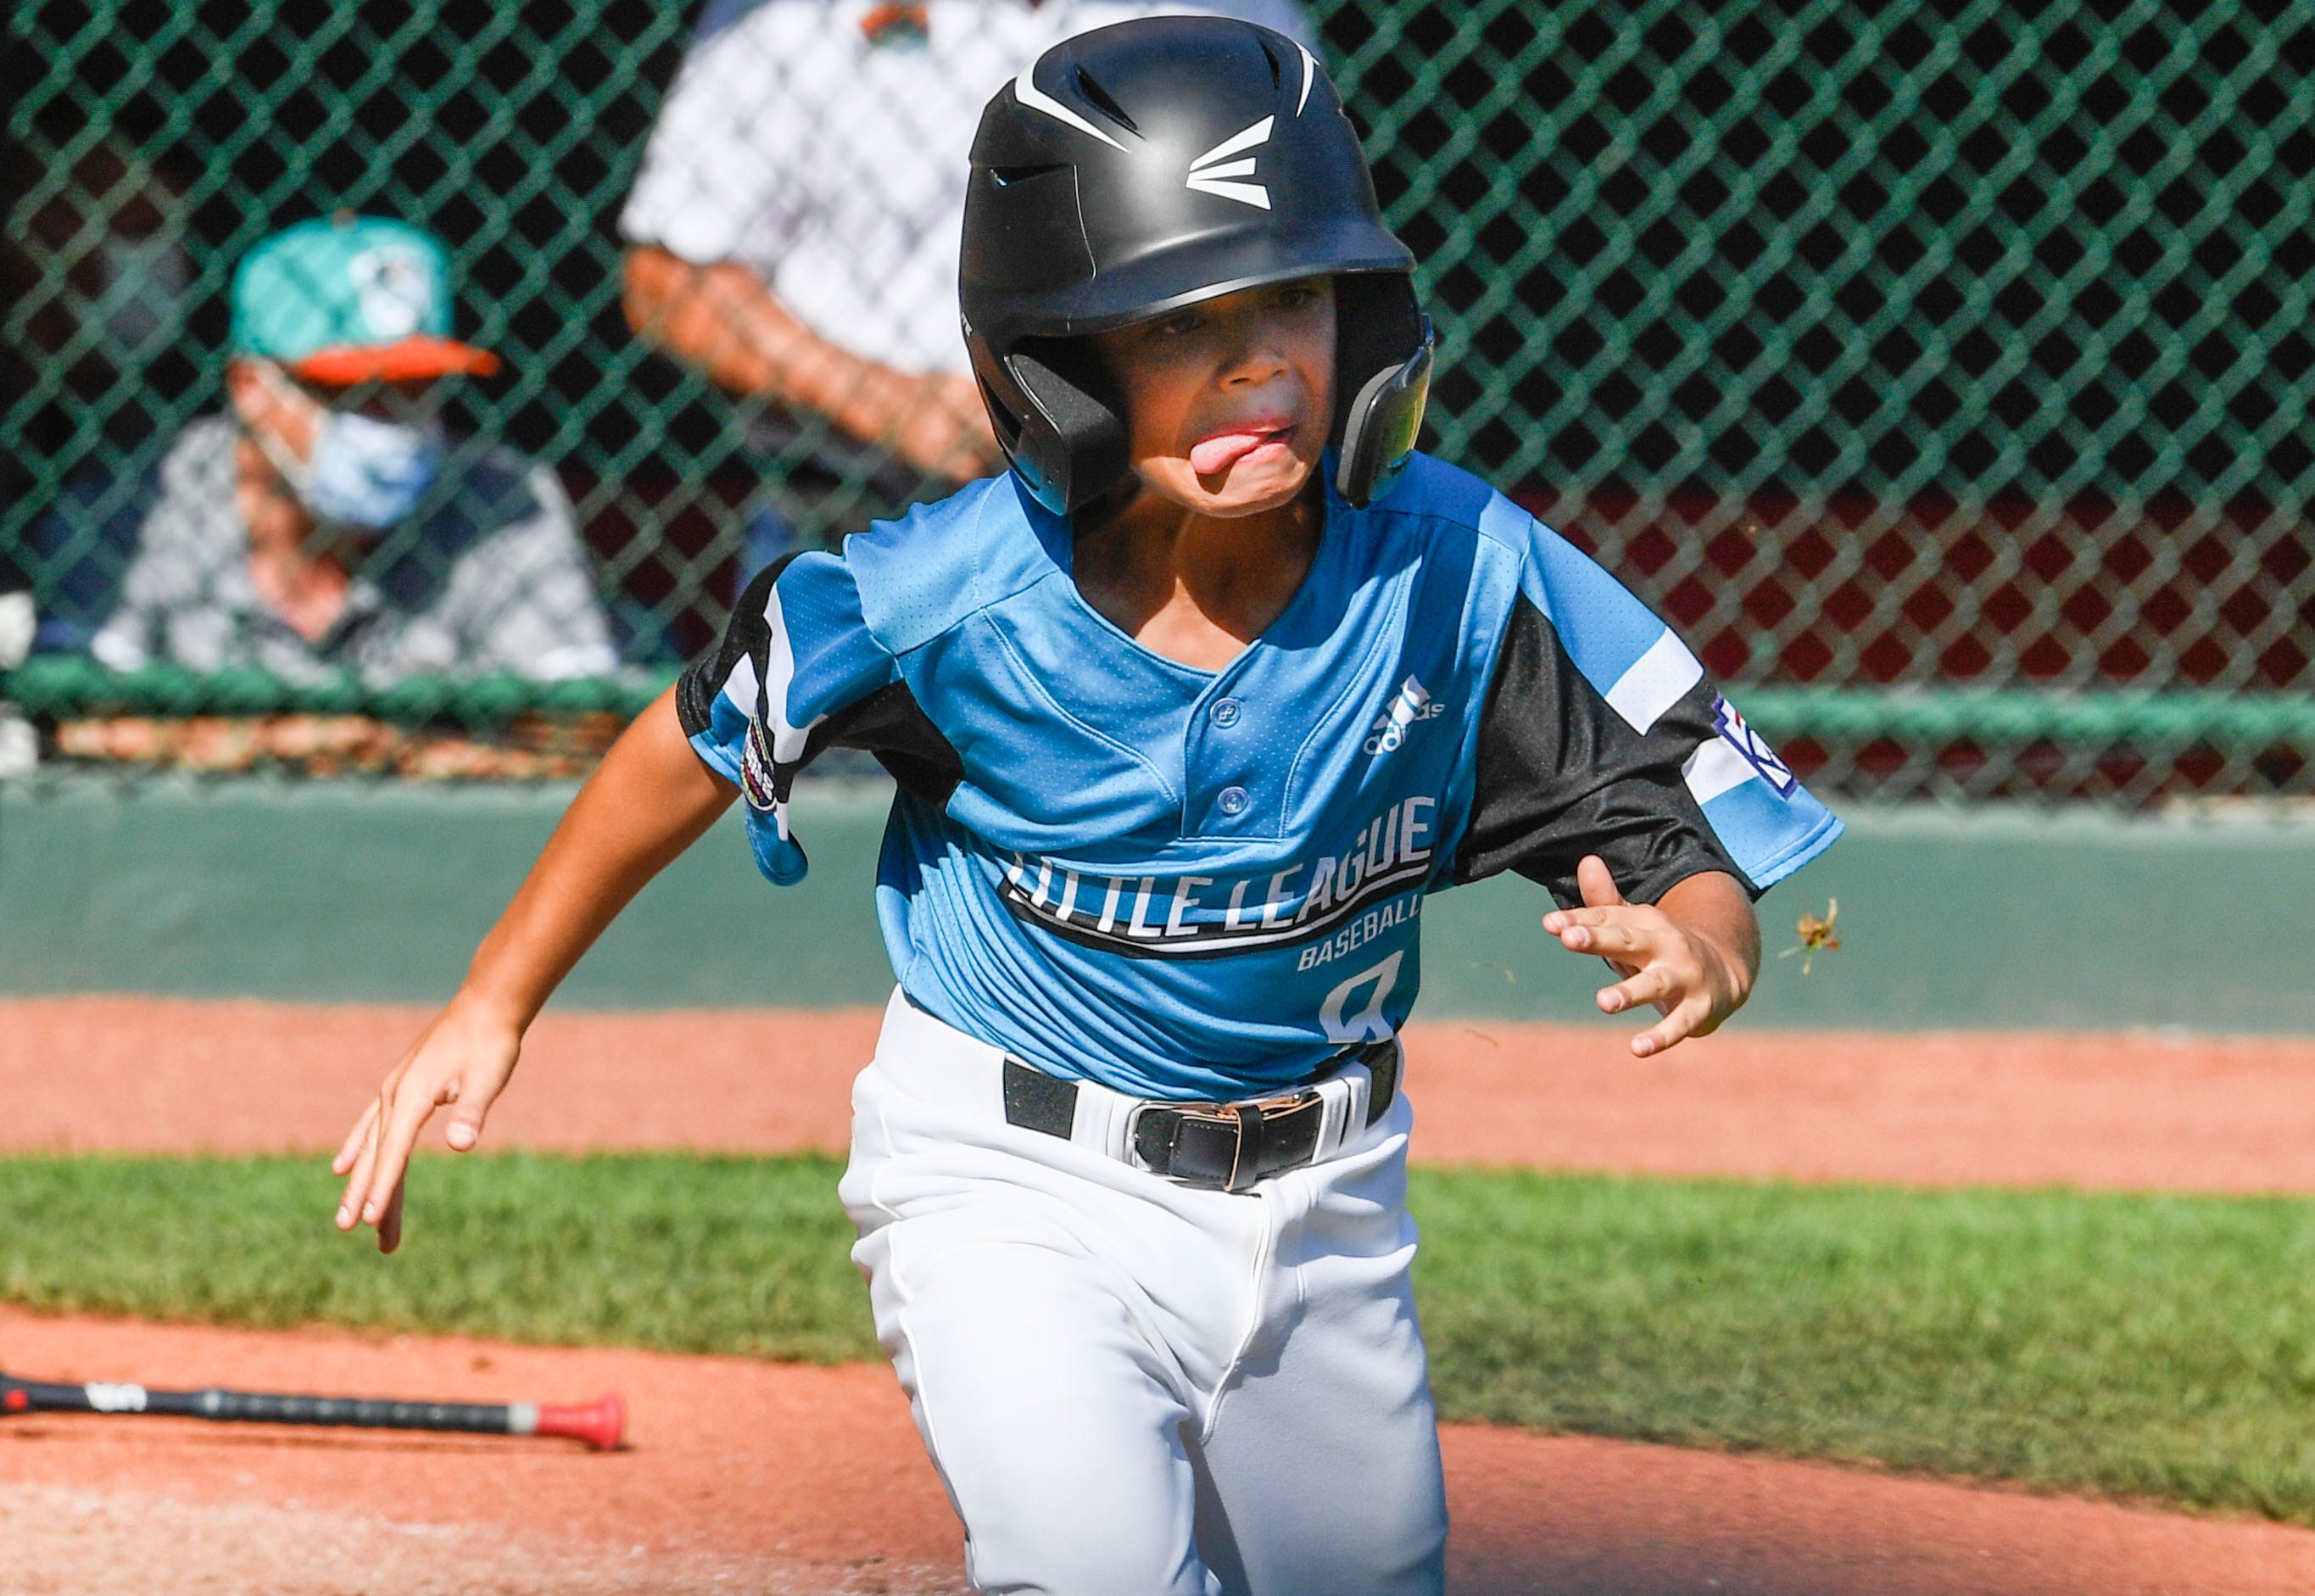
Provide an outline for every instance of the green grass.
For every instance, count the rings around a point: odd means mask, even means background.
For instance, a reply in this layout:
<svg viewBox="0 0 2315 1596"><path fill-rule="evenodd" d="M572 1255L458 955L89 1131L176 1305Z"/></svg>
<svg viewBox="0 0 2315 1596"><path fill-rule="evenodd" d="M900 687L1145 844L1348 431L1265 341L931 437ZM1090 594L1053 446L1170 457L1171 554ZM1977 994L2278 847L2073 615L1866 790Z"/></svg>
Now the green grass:
<svg viewBox="0 0 2315 1596"><path fill-rule="evenodd" d="M1426 1230L1417 1290L1445 1414L1606 1435L1788 1452L2136 1495L2315 1523L2315 1201L1974 1190L1954 1192L1416 1171L1414 1206Z"/></svg>
<svg viewBox="0 0 2315 1596"><path fill-rule="evenodd" d="M1414 1175L1414 1206L1426 1230L1418 1285L1444 1414L1607 1435L1857 1459L2315 1521L2315 1201L1831 1187L1424 1170ZM316 1160L39 1158L0 1161L0 1298L27 1306L268 1326L312 1322L831 1361L875 1355L829 1160L630 1156L421 1159L406 1249L390 1261L327 1227L336 1189Z"/></svg>
<svg viewBox="0 0 2315 1596"><path fill-rule="evenodd" d="M15 1158L0 1161L0 1299L42 1310L110 1312L278 1328L311 1323L418 1331L454 1331L539 1343L609 1343L826 1361L877 1357L863 1285L847 1254L854 1235L834 1196L841 1162L820 1157L763 1159L663 1155L510 1156L421 1157L414 1165L404 1247L390 1258L377 1254L370 1231L341 1236L330 1224L341 1187L319 1158Z"/></svg>

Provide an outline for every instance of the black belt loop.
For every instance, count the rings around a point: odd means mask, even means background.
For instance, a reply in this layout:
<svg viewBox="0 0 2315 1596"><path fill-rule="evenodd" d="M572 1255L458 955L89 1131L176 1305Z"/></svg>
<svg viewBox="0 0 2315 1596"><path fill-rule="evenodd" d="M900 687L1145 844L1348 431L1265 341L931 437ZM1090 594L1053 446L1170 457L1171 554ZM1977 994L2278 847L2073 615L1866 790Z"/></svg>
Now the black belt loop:
<svg viewBox="0 0 2315 1596"><path fill-rule="evenodd" d="M1237 1136L1231 1168L1224 1188L1234 1193L1242 1193L1252 1186L1262 1175L1264 1132L1266 1122L1263 1110L1253 1103L1242 1102L1231 1106L1237 1118Z"/></svg>
<svg viewBox="0 0 2315 1596"><path fill-rule="evenodd" d="M1072 1135L1078 1091L1076 1082L1048 1075L1008 1056L1003 1061L1003 1092L1005 1113L1007 1123L1063 1138Z"/></svg>
<svg viewBox="0 0 2315 1596"><path fill-rule="evenodd" d="M1370 1127L1386 1113L1395 1096L1401 1056L1401 1044L1393 1037L1369 1044L1362 1056L1371 1077L1366 1124Z"/></svg>

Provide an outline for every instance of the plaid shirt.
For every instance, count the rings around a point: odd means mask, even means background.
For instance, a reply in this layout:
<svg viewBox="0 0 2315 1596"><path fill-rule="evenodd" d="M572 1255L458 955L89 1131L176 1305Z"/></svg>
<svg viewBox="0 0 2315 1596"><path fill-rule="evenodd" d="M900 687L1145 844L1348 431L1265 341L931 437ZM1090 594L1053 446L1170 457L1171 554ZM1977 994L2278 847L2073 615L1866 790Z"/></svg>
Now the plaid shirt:
<svg viewBox="0 0 2315 1596"><path fill-rule="evenodd" d="M612 673L619 663L569 501L551 471L498 446L457 451L421 517L385 534L355 570L343 612L318 640L301 635L258 593L250 567L247 528L235 502L236 425L219 415L189 424L161 465L161 494L144 518L117 607L90 644L99 661L120 670L167 662L201 670L257 666L291 681L310 682L349 669L374 687L415 674L507 671L538 680Z"/></svg>

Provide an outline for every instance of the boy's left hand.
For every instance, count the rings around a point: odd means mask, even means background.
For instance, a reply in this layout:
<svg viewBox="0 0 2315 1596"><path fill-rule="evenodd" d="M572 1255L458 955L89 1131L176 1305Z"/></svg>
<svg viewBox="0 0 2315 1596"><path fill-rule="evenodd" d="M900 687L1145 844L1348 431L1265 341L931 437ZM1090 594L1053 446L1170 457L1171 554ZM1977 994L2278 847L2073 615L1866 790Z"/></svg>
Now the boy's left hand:
<svg viewBox="0 0 2315 1596"><path fill-rule="evenodd" d="M1598 1006L1610 1015L1652 1003L1665 1017L1633 1038L1630 1048L1640 1058L1660 1052L1690 1036L1707 1034L1745 1002L1759 966L1759 936L1750 901L1731 877L1716 873L1687 877L1665 893L1660 905L1628 904L1601 858L1589 855L1579 863L1576 880L1585 907L1555 910L1542 918L1543 928L1569 950L1601 956L1624 979L1597 993Z"/></svg>

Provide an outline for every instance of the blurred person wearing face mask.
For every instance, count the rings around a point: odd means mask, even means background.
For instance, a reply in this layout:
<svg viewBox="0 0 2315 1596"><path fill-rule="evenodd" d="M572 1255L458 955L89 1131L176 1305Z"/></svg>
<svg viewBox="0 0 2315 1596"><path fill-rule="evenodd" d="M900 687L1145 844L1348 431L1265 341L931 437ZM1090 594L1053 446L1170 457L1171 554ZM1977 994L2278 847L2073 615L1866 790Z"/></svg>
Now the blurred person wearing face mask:
<svg viewBox="0 0 2315 1596"><path fill-rule="evenodd" d="M448 384L496 371L496 357L451 339L447 256L431 235L395 221L343 216L299 225L264 240L244 258L234 275L227 412L190 423L162 462L159 497L145 515L118 606L90 644L100 662L126 670L161 661L203 670L253 665L299 682L350 669L375 686L416 674L508 671L542 680L609 673L618 662L568 499L549 469L486 440L453 448L437 416Z"/></svg>

